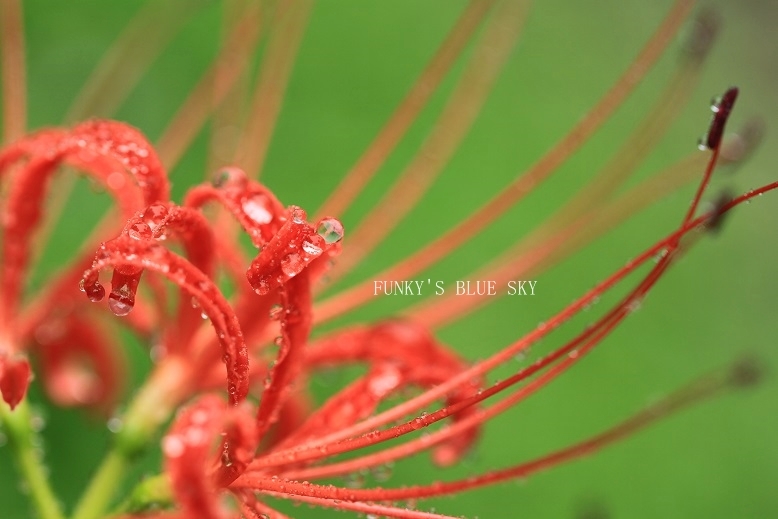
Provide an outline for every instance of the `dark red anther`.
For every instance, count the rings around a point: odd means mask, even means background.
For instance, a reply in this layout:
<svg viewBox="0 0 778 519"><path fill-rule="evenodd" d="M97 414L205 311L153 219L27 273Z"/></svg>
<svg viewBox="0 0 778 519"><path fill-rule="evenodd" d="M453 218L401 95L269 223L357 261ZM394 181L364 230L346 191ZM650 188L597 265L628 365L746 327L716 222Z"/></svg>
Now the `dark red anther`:
<svg viewBox="0 0 778 519"><path fill-rule="evenodd" d="M707 147L711 149L717 149L721 141L726 123L730 113L733 107L738 94L738 88L734 87L727 90L720 100L711 106L714 115L710 125L706 140Z"/></svg>
<svg viewBox="0 0 778 519"><path fill-rule="evenodd" d="M723 210L732 200L732 196L727 192L721 192L713 204L713 208L709 219L706 226L707 230L713 233L718 233L721 229L727 212Z"/></svg>

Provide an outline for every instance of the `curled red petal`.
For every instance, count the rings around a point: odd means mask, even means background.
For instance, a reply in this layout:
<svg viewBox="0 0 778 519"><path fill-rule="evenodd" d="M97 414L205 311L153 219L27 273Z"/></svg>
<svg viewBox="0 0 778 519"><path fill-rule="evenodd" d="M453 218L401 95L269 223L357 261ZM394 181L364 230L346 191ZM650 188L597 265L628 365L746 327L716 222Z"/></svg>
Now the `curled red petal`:
<svg viewBox="0 0 778 519"><path fill-rule="evenodd" d="M88 296L105 292L98 280L99 270L112 266L124 269L151 270L164 276L180 287L187 296L194 299L205 316L210 319L222 349L222 357L227 369L227 384L230 401L234 404L244 399L248 392L249 370L247 349L238 319L227 301L211 279L185 259L166 249L158 243L144 240L135 240L124 235L104 244L98 252L92 265L84 274L84 289Z"/></svg>
<svg viewBox="0 0 778 519"><path fill-rule="evenodd" d="M243 171L238 168L230 167L221 169L216 175L212 185L201 185L190 190L185 197L184 205L188 207L201 207L209 202L216 202L223 206L237 220L256 246L261 247L267 242L271 240L285 220L285 209L272 192L263 185L249 179Z"/></svg>
<svg viewBox="0 0 778 519"><path fill-rule="evenodd" d="M79 125L69 132L47 130L18 141L0 152L0 178L14 162L26 157L28 162L13 176L2 221L4 239L3 246L3 268L0 272L0 286L2 293L0 304L0 319L7 327L15 315L23 279L29 256L31 238L41 219L43 199L51 178L60 163L65 163L83 170L104 185L116 200L123 215L128 218L137 210L152 202L169 197L169 185L165 172L151 147L139 131L122 123L95 120Z"/></svg>
<svg viewBox="0 0 778 519"><path fill-rule="evenodd" d="M158 201L168 200L170 187L166 172L154 149L139 130L127 124L115 121L96 119L80 124L72 129L69 142L65 144L71 149L82 148L110 158L123 166L132 176L143 194L143 205L146 206ZM68 160L72 156L79 157L71 151L68 155ZM111 181L106 186L111 188ZM82 165L88 166L88 162Z"/></svg>
<svg viewBox="0 0 778 519"><path fill-rule="evenodd" d="M29 363L25 357L10 357L4 354L0 354L0 392L4 401L13 409L21 402L25 395L31 379L31 371Z"/></svg>
<svg viewBox="0 0 778 519"><path fill-rule="evenodd" d="M47 158L38 158L30 161L14 176L14 182L10 188L2 221L2 264L0 268L0 324L7 329L13 329L12 324L19 302L25 273L30 255L31 235L41 218L41 209L48 180L57 163L57 155Z"/></svg>
<svg viewBox="0 0 778 519"><path fill-rule="evenodd" d="M173 236L180 241L191 264L208 277L213 278L215 267L215 239L207 220L197 210L172 204L154 203L127 221L122 234L133 240L154 243ZM168 328L165 339L166 348L171 352L180 352L188 346L191 338L202 322L201 311L197 305L189 304L189 298L182 292L175 325ZM134 304L134 297L140 272L130 272L131 278L114 280L112 294L115 299L127 299L126 303ZM113 278L121 271L116 269ZM126 286L126 290L121 289Z"/></svg>

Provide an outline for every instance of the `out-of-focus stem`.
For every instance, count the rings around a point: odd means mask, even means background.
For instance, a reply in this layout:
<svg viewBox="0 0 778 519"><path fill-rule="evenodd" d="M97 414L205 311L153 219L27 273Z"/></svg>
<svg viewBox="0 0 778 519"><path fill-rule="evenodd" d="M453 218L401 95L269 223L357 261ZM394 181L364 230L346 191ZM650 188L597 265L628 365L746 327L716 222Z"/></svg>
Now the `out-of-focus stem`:
<svg viewBox="0 0 778 519"><path fill-rule="evenodd" d="M166 422L173 410L186 393L189 372L184 361L177 357L168 357L159 363L130 405L123 419L121 429L117 434L113 444L82 496L72 517L74 519L97 519L104 516L117 488L127 469L137 456L142 453L154 438L159 427Z"/></svg>
<svg viewBox="0 0 778 519"><path fill-rule="evenodd" d="M23 400L12 412L5 403L0 401L0 421L3 425L22 477L29 491L30 497L39 517L43 519L64 519L59 503L49 484L46 469L42 463L39 455L36 438L37 434L32 426L30 409L27 400Z"/></svg>
<svg viewBox="0 0 778 519"><path fill-rule="evenodd" d="M151 509L165 508L173 503L172 491L169 480L165 474L159 474L144 479L133 489L127 499L115 509L115 514L133 514L142 513Z"/></svg>

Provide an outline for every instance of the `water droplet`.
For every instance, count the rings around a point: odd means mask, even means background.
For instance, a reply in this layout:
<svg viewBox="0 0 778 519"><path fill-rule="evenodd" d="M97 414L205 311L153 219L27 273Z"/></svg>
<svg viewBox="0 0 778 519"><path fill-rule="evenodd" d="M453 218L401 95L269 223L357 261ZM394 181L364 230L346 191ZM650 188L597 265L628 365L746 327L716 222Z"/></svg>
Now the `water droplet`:
<svg viewBox="0 0 778 519"><path fill-rule="evenodd" d="M183 454L184 450L184 445L180 437L176 435L168 436L163 438L162 445L162 449L166 456L173 458L178 458Z"/></svg>
<svg viewBox="0 0 778 519"><path fill-rule="evenodd" d="M344 237L344 230L340 221L334 218L324 218L317 224L317 234L322 237L327 244L337 243Z"/></svg>
<svg viewBox="0 0 778 519"><path fill-rule="evenodd" d="M164 204L156 203L149 206L144 212L142 217L152 233L155 232L162 223L168 212L168 208Z"/></svg>
<svg viewBox="0 0 778 519"><path fill-rule="evenodd" d="M270 287L269 280L267 276L260 278L253 286L255 294L262 296L268 294L270 291Z"/></svg>
<svg viewBox="0 0 778 519"><path fill-rule="evenodd" d="M285 275L292 277L296 275L301 272L304 267L304 263L301 258L299 254L295 253L291 253L284 257L281 261L281 268Z"/></svg>
<svg viewBox="0 0 778 519"><path fill-rule="evenodd" d="M111 433L118 433L123 427L123 422L121 418L117 417L111 417L107 422L107 427Z"/></svg>
<svg viewBox="0 0 778 519"><path fill-rule="evenodd" d="M95 281L94 284L86 285L88 284L83 283L83 289L87 296L91 302L97 302L102 301L105 295L105 289L99 282Z"/></svg>
<svg viewBox="0 0 778 519"><path fill-rule="evenodd" d="M638 311L641 307L643 302L639 299L633 299L627 304L626 309L629 313L632 313Z"/></svg>
<svg viewBox="0 0 778 519"><path fill-rule="evenodd" d="M321 248L307 240L302 241L302 248L305 253L310 256L317 257L322 253L322 248Z"/></svg>
<svg viewBox="0 0 778 519"><path fill-rule="evenodd" d="M698 150L703 151L705 151L709 149L709 148L707 144L707 136L703 136L698 139L697 146Z"/></svg>
<svg viewBox="0 0 778 519"><path fill-rule="evenodd" d="M128 236L133 239L136 240L150 239L152 235L152 231L150 227L146 223L140 222L136 222L130 226L127 232Z"/></svg>
<svg viewBox="0 0 778 519"><path fill-rule="evenodd" d="M280 320L282 316L284 311L283 307L279 304L275 304L273 305L272 305L269 311L269 315L270 319L275 320Z"/></svg>
<svg viewBox="0 0 778 519"><path fill-rule="evenodd" d="M294 206L291 211L292 215L292 222L298 225L304 224L307 217L306 212L302 208Z"/></svg>
<svg viewBox="0 0 778 519"><path fill-rule="evenodd" d="M376 466L371 469L372 475L376 482L386 482L391 478L393 470L393 466L390 462L385 464Z"/></svg>
<svg viewBox="0 0 778 519"><path fill-rule="evenodd" d="M30 418L30 426L34 432L40 432L44 429L46 425L46 421L44 417L39 410L33 412Z"/></svg>
<svg viewBox="0 0 778 519"><path fill-rule="evenodd" d="M347 488L360 488L364 485L365 481L365 475L362 471L348 474L349 475L344 476L344 483Z"/></svg>
<svg viewBox="0 0 778 519"><path fill-rule="evenodd" d="M251 220L258 224L268 224L273 220L273 216L271 212L268 208L268 200L266 196L261 194L255 194L243 199L241 205L242 209Z"/></svg>
<svg viewBox="0 0 778 519"><path fill-rule="evenodd" d="M109 307L115 316L124 316L130 313L134 306L134 298L130 291L128 286L124 284L120 288L113 290L109 296Z"/></svg>

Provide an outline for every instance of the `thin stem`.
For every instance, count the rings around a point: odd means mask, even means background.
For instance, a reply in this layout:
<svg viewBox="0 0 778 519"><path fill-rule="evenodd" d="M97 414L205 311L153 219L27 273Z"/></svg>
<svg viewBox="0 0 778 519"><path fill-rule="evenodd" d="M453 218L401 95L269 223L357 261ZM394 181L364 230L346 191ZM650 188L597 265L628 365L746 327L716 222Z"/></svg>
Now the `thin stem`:
<svg viewBox="0 0 778 519"><path fill-rule="evenodd" d="M435 125L422 146L391 188L350 234L349 247L345 248L336 265L328 274L332 283L373 251L418 203L448 163L471 128L494 86L518 39L528 12L529 0L514 0L497 5L468 61L464 71Z"/></svg>
<svg viewBox="0 0 778 519"><path fill-rule="evenodd" d="M248 122L237 149L236 162L252 177L259 178L278 116L281 110L286 88L290 78L296 55L301 43L313 5L312 0L284 1L277 6L276 16L264 56L249 114Z"/></svg>
<svg viewBox="0 0 778 519"><path fill-rule="evenodd" d="M678 0L655 33L632 64L612 87L575 127L525 173L514 181L470 216L427 246L393 268L394 273L407 275L406 271L426 268L471 239L546 179L591 137L610 117L639 83L665 50L689 13L694 0ZM322 302L316 313L316 322L320 323L352 308L367 292L368 285L364 284L351 291L336 295Z"/></svg>
<svg viewBox="0 0 778 519"><path fill-rule="evenodd" d="M70 107L65 118L67 122L76 122L89 117L109 117L127 97L156 58L184 24L204 4L187 0L170 0L166 2L147 1L108 49L92 72Z"/></svg>
<svg viewBox="0 0 778 519"><path fill-rule="evenodd" d="M619 150L594 178L584 186L580 192L545 223L502 256L510 256L514 264L519 254L529 251L540 241L549 239L553 233L563 232L570 222L574 224L581 214L600 204L621 186L665 133L680 112L700 76L700 60L683 60L676 72L644 119ZM317 319L321 321L337 316L371 300L374 296L373 279L392 280L409 279L442 259L463 243L458 237L449 233L398 263L385 269L378 274L325 300L317 310ZM443 306L443 299L432 302L427 301L413 306ZM473 303L471 297L464 303ZM475 278L470 279L491 279L495 278Z"/></svg>
<svg viewBox="0 0 778 519"><path fill-rule="evenodd" d="M278 462L295 462L302 458L301 454L306 453L348 438L354 435L365 433L421 409L473 378L481 376L538 341L551 331L570 319L600 296L663 250L677 246L680 239L698 229L704 228L713 216L724 214L738 205L767 192L778 189L778 182L773 182L735 198L717 209L716 213L706 213L686 223L678 229L646 250L556 315L547 321L544 326L539 327L512 344L447 381L395 407L363 421L311 441L304 448L275 452L254 462L251 468L259 468L272 465Z"/></svg>
<svg viewBox="0 0 778 519"><path fill-rule="evenodd" d="M318 212L320 216L333 215L342 215L382 165L409 129L460 55L494 4L495 0L471 0L437 51L435 55L380 132L324 203Z"/></svg>
<svg viewBox="0 0 778 519"><path fill-rule="evenodd" d="M109 504L130 463L129 459L116 449L112 449L106 456L95 474L87 490L82 496L72 516L73 519L89 519L102 517Z"/></svg>
<svg viewBox="0 0 778 519"><path fill-rule="evenodd" d="M22 1L18 0L3 0L0 4L0 31L1 59L3 130L3 138L6 143L20 138L25 132L26 124L26 81L25 54L23 28Z"/></svg>
<svg viewBox="0 0 778 519"><path fill-rule="evenodd" d="M131 514L140 513L155 508L164 508L173 504L174 500L169 480L166 474L159 474L154 476L145 478L139 483L135 487L130 493L129 497L119 506L115 509L115 514Z"/></svg>
<svg viewBox="0 0 778 519"><path fill-rule="evenodd" d="M37 434L31 424L31 413L27 400L22 400L12 412L5 402L0 401L0 421L4 426L6 432L24 482L28 488L33 505L41 519L64 519L60 504L48 483L47 469L42 463L38 445Z"/></svg>
<svg viewBox="0 0 778 519"><path fill-rule="evenodd" d="M157 143L158 154L168 170L172 170L193 140L215 107L224 99L249 63L252 52L258 42L262 27L260 15L263 6L256 2L248 5L239 23L234 27L232 35L226 43L215 61L205 73L192 91L167 127ZM235 66L224 67L225 62L233 63Z"/></svg>

